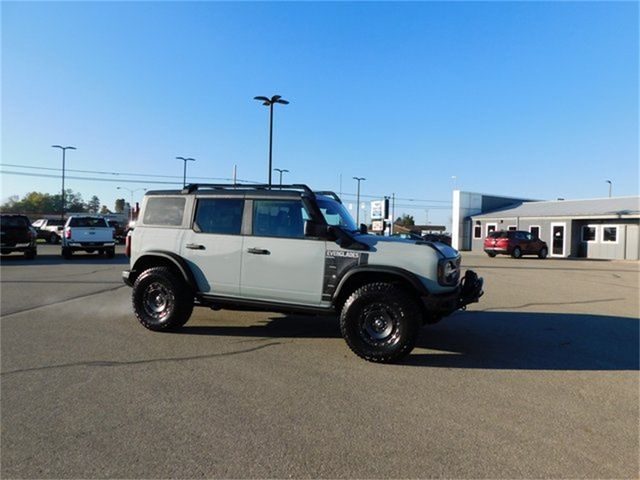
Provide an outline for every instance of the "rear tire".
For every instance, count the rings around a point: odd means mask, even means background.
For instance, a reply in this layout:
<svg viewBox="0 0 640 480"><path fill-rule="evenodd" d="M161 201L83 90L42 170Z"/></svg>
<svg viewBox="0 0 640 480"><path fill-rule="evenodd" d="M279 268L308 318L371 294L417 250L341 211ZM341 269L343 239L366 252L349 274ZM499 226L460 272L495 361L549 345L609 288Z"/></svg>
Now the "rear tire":
<svg viewBox="0 0 640 480"><path fill-rule="evenodd" d="M415 300L401 288L389 283L373 283L362 286L352 293L346 301L342 309L340 317L340 326L343 337L352 351L363 359L374 362L387 363L398 361L408 355L414 347L419 335L421 321L419 308Z"/></svg>
<svg viewBox="0 0 640 480"><path fill-rule="evenodd" d="M133 288L132 297L133 309L138 320L145 328L155 331L165 331L181 327L188 321L192 313L194 302L193 290L171 269L167 267L153 267L142 272L135 282Z"/></svg>
<svg viewBox="0 0 640 480"><path fill-rule="evenodd" d="M111 248L109 248L105 249L106 258L110 259L114 258L115 254L115 248L113 247Z"/></svg>
<svg viewBox="0 0 640 480"><path fill-rule="evenodd" d="M539 257L537 258L544 259L547 257L548 253L548 251L546 247L544 247L539 251L538 256Z"/></svg>
<svg viewBox="0 0 640 480"><path fill-rule="evenodd" d="M73 252L72 250L66 247L63 247L62 250L62 256L63 258L68 260L72 258Z"/></svg>
<svg viewBox="0 0 640 480"><path fill-rule="evenodd" d="M522 257L522 250L519 248L521 247L515 246L511 254L512 257L516 259L518 259Z"/></svg>
<svg viewBox="0 0 640 480"><path fill-rule="evenodd" d="M37 250L35 249L29 249L31 250L26 250L24 253L25 258L29 260L31 260L35 258L37 254Z"/></svg>
<svg viewBox="0 0 640 480"><path fill-rule="evenodd" d="M488 256L492 258L496 257L497 254L492 252L486 252Z"/></svg>

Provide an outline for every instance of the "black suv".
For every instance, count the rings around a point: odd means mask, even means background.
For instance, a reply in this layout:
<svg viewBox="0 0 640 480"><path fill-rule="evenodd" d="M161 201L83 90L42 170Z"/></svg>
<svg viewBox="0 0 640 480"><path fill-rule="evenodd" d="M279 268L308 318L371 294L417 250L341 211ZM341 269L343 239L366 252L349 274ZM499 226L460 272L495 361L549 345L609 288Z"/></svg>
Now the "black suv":
<svg viewBox="0 0 640 480"><path fill-rule="evenodd" d="M5 255L14 252L23 252L27 259L33 259L37 253L37 248L36 244L37 238L37 233L31 226L29 219L25 215L5 214L0 214L0 231L1 239L0 254Z"/></svg>

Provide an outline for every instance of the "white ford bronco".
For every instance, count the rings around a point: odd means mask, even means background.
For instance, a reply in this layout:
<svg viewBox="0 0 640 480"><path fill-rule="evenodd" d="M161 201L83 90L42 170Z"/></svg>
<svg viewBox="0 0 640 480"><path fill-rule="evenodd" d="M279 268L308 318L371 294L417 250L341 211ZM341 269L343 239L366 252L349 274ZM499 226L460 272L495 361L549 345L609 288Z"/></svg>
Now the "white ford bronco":
<svg viewBox="0 0 640 480"><path fill-rule="evenodd" d="M460 256L456 250L441 243L399 239L367 234L364 224L359 229L334 192L315 192L305 185L244 185L192 184L182 190L146 192L136 227L127 238L126 252L130 257L130 269L123 272L123 281L132 288L133 309L140 323L150 330L160 331L181 328L188 320L195 305L219 309L272 311L276 312L338 315L342 334L351 350L364 359L377 362L392 362L403 358L413 349L422 324L435 322L479 298L482 294L483 280L470 270L460 281Z"/></svg>

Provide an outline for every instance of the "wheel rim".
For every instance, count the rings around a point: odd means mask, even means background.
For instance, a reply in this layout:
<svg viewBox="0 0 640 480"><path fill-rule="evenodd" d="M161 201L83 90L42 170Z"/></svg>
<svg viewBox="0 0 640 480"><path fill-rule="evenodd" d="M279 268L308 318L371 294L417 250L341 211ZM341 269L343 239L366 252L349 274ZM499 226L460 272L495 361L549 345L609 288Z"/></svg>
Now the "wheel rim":
<svg viewBox="0 0 640 480"><path fill-rule="evenodd" d="M517 249L514 249L514 255L517 259L518 258L521 256L521 252L519 248L515 248Z"/></svg>
<svg viewBox="0 0 640 480"><path fill-rule="evenodd" d="M142 303L146 314L154 320L158 322L164 321L173 310L175 303L175 297L171 291L163 284L159 282L152 282L145 290Z"/></svg>
<svg viewBox="0 0 640 480"><path fill-rule="evenodd" d="M399 321L398 314L387 305L380 303L374 303L364 308L361 315L360 322L360 335L367 343L373 346L377 346L389 345L397 342L399 335Z"/></svg>

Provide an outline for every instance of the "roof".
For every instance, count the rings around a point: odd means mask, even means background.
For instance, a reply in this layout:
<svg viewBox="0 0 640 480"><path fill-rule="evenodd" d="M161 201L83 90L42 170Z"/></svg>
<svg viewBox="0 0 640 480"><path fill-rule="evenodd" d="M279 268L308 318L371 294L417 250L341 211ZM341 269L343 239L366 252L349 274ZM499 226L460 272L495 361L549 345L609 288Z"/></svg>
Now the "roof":
<svg viewBox="0 0 640 480"><path fill-rule="evenodd" d="M640 196L630 196L628 197L619 197L579 200L565 200L524 202L493 211L469 216L476 219L505 217L509 218L520 217L621 217L640 216Z"/></svg>

